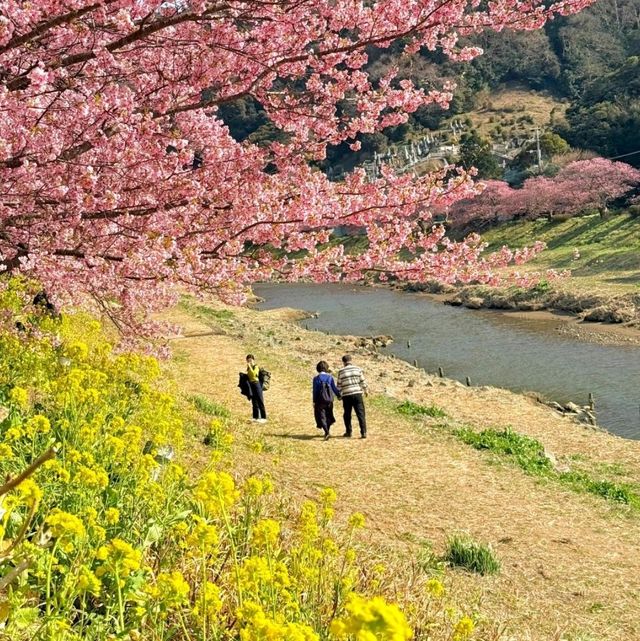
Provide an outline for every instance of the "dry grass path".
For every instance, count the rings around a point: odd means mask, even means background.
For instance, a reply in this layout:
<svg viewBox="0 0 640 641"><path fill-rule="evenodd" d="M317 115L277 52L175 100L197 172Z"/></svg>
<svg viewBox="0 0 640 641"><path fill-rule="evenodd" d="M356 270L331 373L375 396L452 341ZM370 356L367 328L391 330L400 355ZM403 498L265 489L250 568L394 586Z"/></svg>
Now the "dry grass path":
<svg viewBox="0 0 640 641"><path fill-rule="evenodd" d="M397 414L378 392L425 403L435 402L457 420L479 427L510 424L541 439L557 455L597 454L597 465L621 464L628 479L640 479L640 449L637 444L568 425L549 410L503 390L469 390L453 385L434 385L398 361L363 354L356 357L369 376L374 395L368 404L369 439L343 439L340 416L334 430L337 437L323 443L313 425L309 387L315 362L324 356L333 364L349 342L291 326L285 313L242 310L199 318L182 310L173 310L167 318L183 327L184 337L175 341L173 367L180 388L186 393L203 395L226 405L239 419L239 441L263 440L267 454L242 453L241 466L267 469L294 500L315 496L319 488L329 484L337 490L343 514L359 510L367 516L369 542L403 558L416 553L416 542L427 540L441 553L448 535L465 530L476 539L491 543L503 565L496 577L476 577L460 571L451 571L451 589L468 602L477 600L480 612L509 631L501 638L518 640L625 641L640 639L640 514L631 515L599 498L576 493L551 482L541 482L460 442L447 432ZM264 426L250 423L250 406L235 386L247 352L252 352L273 372L272 388L265 394L269 420ZM409 375L416 380L407 388Z"/></svg>

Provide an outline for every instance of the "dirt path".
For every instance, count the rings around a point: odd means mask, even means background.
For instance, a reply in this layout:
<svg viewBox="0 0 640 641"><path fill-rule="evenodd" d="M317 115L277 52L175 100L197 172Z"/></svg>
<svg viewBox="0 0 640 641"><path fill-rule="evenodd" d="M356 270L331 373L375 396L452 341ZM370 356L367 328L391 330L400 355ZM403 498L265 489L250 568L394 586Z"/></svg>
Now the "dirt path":
<svg viewBox="0 0 640 641"><path fill-rule="evenodd" d="M599 498L578 494L550 482L540 482L509 465L496 464L484 453L473 450L440 429L397 415L377 393L439 405L457 420L478 426L513 424L517 430L537 436L558 456L597 453L597 465L621 465L625 478L640 480L640 448L638 444L573 426L550 411L508 391L487 389L470 390L451 383L439 384L401 362L373 355L358 354L355 359L365 368L375 397L368 402L369 439L335 437L324 443L314 427L309 393L314 363L322 357L337 365L339 353L353 350L348 339L338 339L290 325L286 312L235 311L232 321L227 314L199 320L178 309L169 318L183 327L185 337L174 341L174 366L180 387L188 394L202 394L227 405L238 418L240 440L263 439L268 455L243 454L246 467L263 466L293 498L314 497L321 486L330 485L337 490L344 514L359 510L367 516L369 543L393 548L401 555L416 553L411 542L428 540L441 552L447 536L464 530L476 539L492 543L503 566L497 577L479 577L451 570L451 588L464 597L481 593L479 610L494 622L507 624L509 634L503 638L523 640L624 641L640 638L640 554L640 515L628 515ZM235 386L247 352L253 352L273 373L272 387L266 394L269 423L259 426L248 421L250 406ZM339 415L335 435L343 432Z"/></svg>

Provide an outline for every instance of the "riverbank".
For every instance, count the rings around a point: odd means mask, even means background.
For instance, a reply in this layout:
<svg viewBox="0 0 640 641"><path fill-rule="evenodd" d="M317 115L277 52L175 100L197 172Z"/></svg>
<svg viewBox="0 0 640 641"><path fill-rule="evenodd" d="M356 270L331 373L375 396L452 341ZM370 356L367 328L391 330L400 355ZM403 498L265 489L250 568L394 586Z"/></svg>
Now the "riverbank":
<svg viewBox="0 0 640 641"><path fill-rule="evenodd" d="M491 544L503 567L499 575L484 577L458 570L447 571L446 585L452 599L469 603L478 614L480 638L508 640L587 639L619 641L640 636L636 614L640 589L640 560L636 554L640 517L633 503L618 501L559 481L568 470L599 483L598 488L628 488L630 498L640 489L640 444L583 427L529 397L490 387L475 388L432 376L400 360L374 351L354 336L331 336L305 329L291 322L301 315L287 309L267 312L190 304L166 317L183 328L184 336L173 342L174 356L170 366L185 394L200 394L227 405L238 419L237 447L246 446L241 463L249 470L267 470L291 495L303 500L328 483L337 489L341 514L362 510L369 522L364 546L397 573L397 590L405 590L430 545L437 557L451 534L464 531L475 539ZM370 438L365 441L334 438L324 444L313 425L309 389L315 363L323 357L336 367L343 352L352 352L365 370L372 390L368 402ZM539 441L557 473L530 474L512 456L489 449L477 450L459 436L463 427L477 433L493 428L503 430L510 425L514 433ZM250 408L235 386L247 352L253 352L272 373L272 387L266 394L269 422L263 426L246 423Z"/></svg>
<svg viewBox="0 0 640 641"><path fill-rule="evenodd" d="M554 290L545 293L517 288L490 288L482 286L448 287L435 283L417 284L400 285L400 290L426 296L440 303L474 310L483 309L515 317L557 321L557 332L583 342L614 345L640 345L640 295L628 294L616 297L584 294L578 291Z"/></svg>
<svg viewBox="0 0 640 641"><path fill-rule="evenodd" d="M522 266L523 270L543 272L550 270L570 273L571 277L558 281L543 280L534 287L527 289L517 287L495 288L478 285L455 287L432 283L399 285L403 290L434 294L445 303L470 308L524 313L535 312L548 312L558 315L569 315L573 322L561 325L562 331L587 342L615 343L640 343L640 218L629 213L620 212L603 219L596 214L565 219L522 221L512 221L489 229L481 235L488 246L487 251L496 251L505 245L514 249L530 245L534 239L547 243L547 249L530 262Z"/></svg>

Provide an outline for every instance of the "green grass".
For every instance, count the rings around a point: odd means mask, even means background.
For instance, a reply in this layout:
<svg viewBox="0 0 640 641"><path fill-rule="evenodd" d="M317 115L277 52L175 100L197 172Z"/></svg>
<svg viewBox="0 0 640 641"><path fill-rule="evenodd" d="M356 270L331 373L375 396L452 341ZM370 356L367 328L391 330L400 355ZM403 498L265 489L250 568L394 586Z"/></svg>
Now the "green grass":
<svg viewBox="0 0 640 641"><path fill-rule="evenodd" d="M455 429L454 433L461 441L479 450L485 449L504 456L513 457L513 461L522 469L531 475L549 475L553 470L551 463L545 454L543 445L535 439L519 434L508 428L502 431L498 431L494 429L489 429L477 432L467 426Z"/></svg>
<svg viewBox="0 0 640 641"><path fill-rule="evenodd" d="M575 488L575 489L599 496L606 500L628 505L640 510L640 495L628 484L611 481L607 479L594 479L584 472L572 471L559 474L561 482Z"/></svg>
<svg viewBox="0 0 640 641"><path fill-rule="evenodd" d="M432 543L427 540L420 540L419 542L420 546L417 553L417 564L423 572L429 576L440 575L444 572L445 561L434 552Z"/></svg>
<svg viewBox="0 0 640 641"><path fill-rule="evenodd" d="M640 511L640 497L639 488L627 483L616 482L606 478L597 478L583 470L573 470L566 472L557 471L545 454L544 447L538 440L517 433L510 428L504 430L488 429L478 432L469 427L464 426L454 429L453 434L463 442L479 450L486 450L516 465L526 473L558 482L575 491L589 493L611 502L627 505Z"/></svg>
<svg viewBox="0 0 640 641"><path fill-rule="evenodd" d="M447 416L446 411L435 405L423 406L408 400L406 400L395 407L397 412L403 415L413 417L419 417L426 416L434 418L446 418Z"/></svg>
<svg viewBox="0 0 640 641"><path fill-rule="evenodd" d="M188 399L199 412L208 416L220 418L228 418L232 415L227 408L201 395L191 395Z"/></svg>
<svg viewBox="0 0 640 641"><path fill-rule="evenodd" d="M451 566L460 567L482 575L489 575L497 573L500 568L500 563L490 546L475 541L467 535L454 535L449 538L443 560Z"/></svg>
<svg viewBox="0 0 640 641"><path fill-rule="evenodd" d="M528 265L536 269L572 270L572 285L586 287L600 286L614 293L637 292L640 274L640 217L634 217L628 213L611 214L602 220L597 214L554 221L544 220L509 222L489 230L483 234L483 240L489 243L488 251L494 251L505 245L514 248L530 245L533 240L541 240L547 243L547 249ZM574 259L574 249L579 251L580 258Z"/></svg>
<svg viewBox="0 0 640 641"><path fill-rule="evenodd" d="M206 305L197 303L193 298L184 296L180 302L180 306L189 313L205 321L214 322L219 325L228 326L235 320L235 315L232 310L224 309L214 309Z"/></svg>

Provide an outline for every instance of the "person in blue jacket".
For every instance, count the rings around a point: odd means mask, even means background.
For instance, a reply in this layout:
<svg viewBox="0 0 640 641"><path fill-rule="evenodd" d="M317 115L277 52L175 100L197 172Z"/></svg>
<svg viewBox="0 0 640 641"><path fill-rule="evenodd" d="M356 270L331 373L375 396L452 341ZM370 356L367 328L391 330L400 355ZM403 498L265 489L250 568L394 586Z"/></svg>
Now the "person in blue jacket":
<svg viewBox="0 0 640 641"><path fill-rule="evenodd" d="M330 436L330 427L335 423L335 419L333 411L333 402L335 397L340 398L340 393L333 377L329 372L329 367L326 361L319 361L316 366L318 374L313 380L313 399L314 415L316 423L316 427L323 430L324 434L324 441L328 440Z"/></svg>

